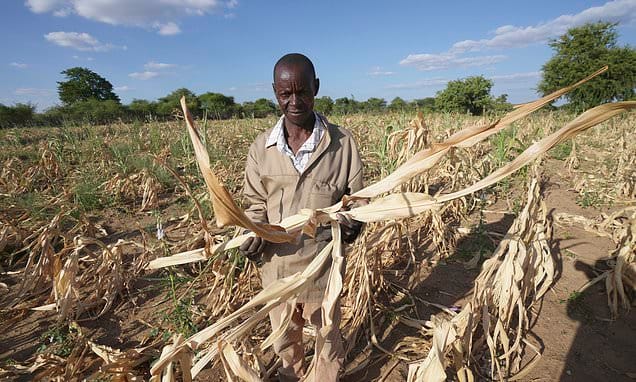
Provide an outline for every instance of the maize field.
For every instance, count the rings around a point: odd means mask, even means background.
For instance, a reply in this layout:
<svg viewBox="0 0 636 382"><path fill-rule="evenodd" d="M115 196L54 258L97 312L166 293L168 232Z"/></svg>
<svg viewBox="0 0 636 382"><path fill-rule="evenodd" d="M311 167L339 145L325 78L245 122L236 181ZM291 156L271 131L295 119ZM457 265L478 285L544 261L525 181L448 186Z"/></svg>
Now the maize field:
<svg viewBox="0 0 636 382"><path fill-rule="evenodd" d="M330 325L335 301L340 295L343 314L341 324L347 355L343 380L367 381L596 380L632 380L636 377L634 341L636 334L633 306L636 278L636 106L634 101L601 105L577 116L541 108L572 88L519 106L506 115L483 117L447 114L398 113L331 117L330 121L346 127L355 135L364 162L365 188L328 208L300 213L274 225L256 225L244 216L241 195L246 150L258 134L275 124L275 118L220 121L192 121L185 107L175 122L0 130L0 378L10 380L190 381L269 380L279 365L270 345L279 333L271 333L266 315L276 304L294 301L329 258L333 266L323 304L323 323ZM285 242L330 222L333 239L305 271L261 289L257 267L236 250L250 234L242 234L244 227L273 242ZM353 245L343 246L335 213L359 198L370 203L341 212L367 224ZM307 358L313 354L312 327L306 327ZM309 366L306 380L319 381Z"/></svg>

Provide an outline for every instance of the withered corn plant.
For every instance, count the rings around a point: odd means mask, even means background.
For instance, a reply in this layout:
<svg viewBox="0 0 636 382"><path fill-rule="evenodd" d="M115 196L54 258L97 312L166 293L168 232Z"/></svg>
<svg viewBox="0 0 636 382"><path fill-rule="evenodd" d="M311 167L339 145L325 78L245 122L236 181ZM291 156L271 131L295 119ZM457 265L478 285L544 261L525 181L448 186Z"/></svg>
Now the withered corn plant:
<svg viewBox="0 0 636 382"><path fill-rule="evenodd" d="M614 241L616 247L604 260L609 269L603 272L583 285L578 291L581 293L591 286L604 280L611 318L616 320L621 307L626 311L630 311L631 303L636 287L636 206L632 205L616 211L608 216L601 216L595 220L586 218L582 216L561 213L556 216L558 224L571 226L578 225L588 231L600 236L608 237Z"/></svg>
<svg viewBox="0 0 636 382"><path fill-rule="evenodd" d="M603 71L603 69L583 81L538 100L521 106L495 123L472 127L459 131L443 142L418 152L384 179L371 185L330 207L313 211L304 209L300 214L286 218L278 226L251 222L234 202L231 195L211 169L209 157L182 98L182 106L199 167L210 192L218 227L230 225L250 229L249 233L198 251L193 251L150 262L150 268L201 261L222 251L237 247L249 237L256 234L271 242L281 243L294 240L302 232L312 236L317 224L331 223L333 239L303 272L277 281L260 292L244 305L191 337L165 351L151 370L154 380L170 377L174 362L179 362L185 379L190 362L183 354L194 360L189 377L194 377L211 361L221 359L229 379L258 380L267 377L263 370L245 357L248 353L263 352L283 330L271 333L261 344L240 354L236 352L236 346L244 346L252 330L264 319L272 308L282 303L286 306L283 322L288 321L297 296L304 291L320 269L330 257L332 264L328 285L323 302L323 322L325 326L331 325L334 304L341 294L344 281L342 277L343 254L336 214L341 213L360 221L369 223L410 218L426 212L440 209L444 204L483 189L503 179L534 160L554 146L591 127L626 110L636 108L636 102L625 102L602 105L586 112L556 132L534 143L510 162L472 185L457 191L433 196L426 194L407 192L389 193L393 190L418 175L433 168L452 148L470 147ZM527 246L537 253L530 257L520 249L517 257L517 241L511 239L498 256L500 263L492 262L488 265L489 270L480 281L485 284L491 283L501 290L495 297L483 291L476 295L475 304L492 307L493 326L485 323L486 342L493 358L503 355L503 365L492 365L492 376L501 378L521 372L520 356L524 344L530 343L523 337L528 328L526 301L540 298L551 283L551 259L547 246L549 231L545 223L530 224L526 221L536 214L530 202L524 217L515 227L519 234L537 238ZM371 301L370 278L372 273L365 270L367 258L358 262L361 285L367 289L361 293L349 286L348 291L362 305ZM515 285L519 292L507 300L501 296L510 285L509 275L516 281L525 277L512 260L504 260L509 252L531 270L524 285ZM343 211L341 207L356 199L373 199L368 205ZM433 341L439 363L447 350L447 340ZM305 379L318 381L311 364ZM470 315L464 312L457 319L468 320ZM353 316L352 321L361 324L364 320ZM468 365L463 365L465 373L469 375ZM512 323L513 316L517 317L518 322ZM508 334L509 329L517 335ZM487 318L490 314L482 313ZM355 329L348 332L355 334Z"/></svg>
<svg viewBox="0 0 636 382"><path fill-rule="evenodd" d="M412 364L409 368L409 381L445 381L449 376L446 372L449 368L459 381L480 380L486 378L505 380L521 378L539 358L535 356L529 363L522 364L524 355L530 350L540 356L538 344L531 343L527 335L533 318L530 308L540 300L552 284L555 273L555 261L550 251L549 243L552 237L551 223L547 217L545 204L540 195L540 181L535 175L529 184L526 204L491 257L485 261L475 283L471 301L454 317L436 318L421 327L422 334L433 337L433 344L426 359ZM481 375L482 371L490 369L488 375Z"/></svg>

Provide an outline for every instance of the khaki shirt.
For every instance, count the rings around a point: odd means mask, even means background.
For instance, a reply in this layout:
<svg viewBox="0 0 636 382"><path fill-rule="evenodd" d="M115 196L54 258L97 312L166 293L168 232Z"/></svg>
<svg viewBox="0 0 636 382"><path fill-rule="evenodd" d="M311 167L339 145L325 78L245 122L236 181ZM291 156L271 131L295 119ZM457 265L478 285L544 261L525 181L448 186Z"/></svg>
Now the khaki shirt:
<svg viewBox="0 0 636 382"><path fill-rule="evenodd" d="M341 127L331 124L322 116L318 115L326 130L302 173L298 172L293 165L291 159L277 149L276 145L265 147L272 128L259 135L250 147L246 163L244 191L245 198L250 207L244 212L254 221L276 224L286 217L297 214L303 208L317 209L331 206L340 200L344 195L353 193L361 189L363 184L362 164L356 144L350 132ZM321 236L318 231L317 240L303 234L297 243L278 244L267 243L263 255L264 262L261 268L261 277L264 288L276 280L304 270L306 267L328 242L319 240ZM321 302L327 282L330 261L322 271L310 290L299 297L298 302Z"/></svg>

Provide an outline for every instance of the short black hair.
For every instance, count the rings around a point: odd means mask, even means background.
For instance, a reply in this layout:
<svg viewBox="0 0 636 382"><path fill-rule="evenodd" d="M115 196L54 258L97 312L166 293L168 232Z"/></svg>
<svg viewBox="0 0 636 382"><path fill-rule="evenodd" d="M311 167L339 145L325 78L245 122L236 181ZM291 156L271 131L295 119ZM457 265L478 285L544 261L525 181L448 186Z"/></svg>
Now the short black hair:
<svg viewBox="0 0 636 382"><path fill-rule="evenodd" d="M281 57L276 63L274 67L273 74L273 78L275 82L276 76L276 72L279 67L283 65L305 65L309 69L313 79L316 78L314 66L310 59L304 55L299 53L290 53Z"/></svg>

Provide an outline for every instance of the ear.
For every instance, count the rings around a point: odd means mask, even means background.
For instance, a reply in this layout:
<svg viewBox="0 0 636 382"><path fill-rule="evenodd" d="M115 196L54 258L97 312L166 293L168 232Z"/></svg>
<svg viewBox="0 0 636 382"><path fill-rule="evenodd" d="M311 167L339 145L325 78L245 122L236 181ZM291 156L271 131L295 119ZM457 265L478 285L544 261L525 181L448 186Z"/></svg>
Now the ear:
<svg viewBox="0 0 636 382"><path fill-rule="evenodd" d="M275 83L272 83L272 88L275 95L276 93Z"/></svg>
<svg viewBox="0 0 636 382"><path fill-rule="evenodd" d="M314 81L314 85L315 89L314 93L314 97L318 94L319 90L320 83L319 78L316 78Z"/></svg>

